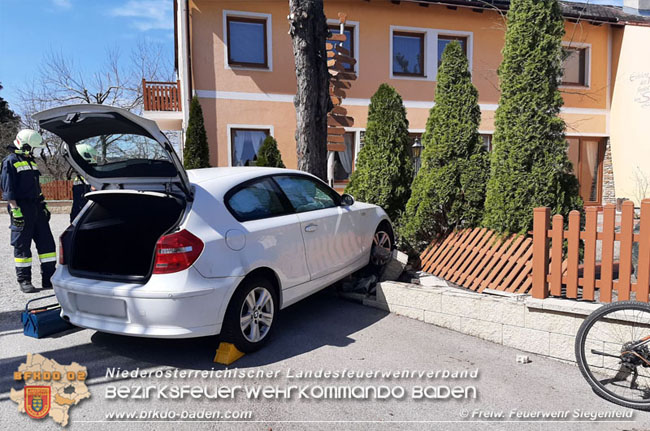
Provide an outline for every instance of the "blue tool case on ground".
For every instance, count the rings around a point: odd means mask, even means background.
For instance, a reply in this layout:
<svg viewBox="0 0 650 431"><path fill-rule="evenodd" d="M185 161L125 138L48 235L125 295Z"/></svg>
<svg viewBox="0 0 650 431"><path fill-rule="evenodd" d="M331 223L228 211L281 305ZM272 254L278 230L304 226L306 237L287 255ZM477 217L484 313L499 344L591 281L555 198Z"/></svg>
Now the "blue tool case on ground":
<svg viewBox="0 0 650 431"><path fill-rule="evenodd" d="M60 317L61 307L58 303L40 307L30 308L31 303L45 299L55 297L55 294L33 299L27 302L25 309L21 315L21 319L23 326L24 335L36 338L42 338L74 327Z"/></svg>

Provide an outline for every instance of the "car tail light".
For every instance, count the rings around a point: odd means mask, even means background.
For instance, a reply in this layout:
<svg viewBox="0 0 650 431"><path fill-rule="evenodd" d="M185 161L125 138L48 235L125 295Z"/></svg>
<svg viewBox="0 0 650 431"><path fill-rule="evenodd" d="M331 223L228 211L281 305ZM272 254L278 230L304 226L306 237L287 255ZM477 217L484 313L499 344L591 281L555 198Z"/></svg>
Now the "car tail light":
<svg viewBox="0 0 650 431"><path fill-rule="evenodd" d="M64 251L64 244L66 244L66 236L72 232L74 228L74 225L71 225L60 235L59 240L59 257L58 261L60 265L66 265L67 260Z"/></svg>
<svg viewBox="0 0 650 431"><path fill-rule="evenodd" d="M188 268L194 263L201 253L204 247L203 242L187 230L183 230L172 234L161 237L156 244L156 251L153 274L161 274L172 273L184 270Z"/></svg>
<svg viewBox="0 0 650 431"><path fill-rule="evenodd" d="M64 234L62 234L59 238L59 257L58 261L60 265L65 265L64 249L63 244L63 240L62 238Z"/></svg>

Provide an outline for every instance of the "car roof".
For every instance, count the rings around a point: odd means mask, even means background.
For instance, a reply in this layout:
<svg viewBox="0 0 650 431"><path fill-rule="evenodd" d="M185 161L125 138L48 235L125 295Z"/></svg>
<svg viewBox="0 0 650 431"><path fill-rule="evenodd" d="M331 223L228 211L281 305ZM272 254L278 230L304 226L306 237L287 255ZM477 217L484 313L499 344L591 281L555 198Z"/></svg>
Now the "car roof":
<svg viewBox="0 0 650 431"><path fill-rule="evenodd" d="M221 198L227 191L240 184L249 180L268 175L281 174L289 174L306 175L318 180L318 178L306 172L297 170L280 168L254 167L220 167L216 168L209 168L189 170L187 171L190 182L200 187L208 190L214 195Z"/></svg>
<svg viewBox="0 0 650 431"><path fill-rule="evenodd" d="M285 174L290 173L312 175L302 171L280 168L256 167L218 167L216 168L208 168L188 170L188 175L192 183L200 183L217 179L222 179L226 177L234 177L229 179L240 181L244 181L261 176L275 174Z"/></svg>

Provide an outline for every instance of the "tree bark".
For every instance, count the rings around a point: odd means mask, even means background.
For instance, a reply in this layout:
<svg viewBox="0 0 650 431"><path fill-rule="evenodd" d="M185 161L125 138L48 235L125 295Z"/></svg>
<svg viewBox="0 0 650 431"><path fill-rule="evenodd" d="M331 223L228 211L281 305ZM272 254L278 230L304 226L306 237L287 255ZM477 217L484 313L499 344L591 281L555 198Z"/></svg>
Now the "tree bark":
<svg viewBox="0 0 650 431"><path fill-rule="evenodd" d="M325 42L328 31L322 0L289 0L290 11L289 20L295 64L297 88L294 104L296 111L296 138L298 169L308 172L326 181L327 177L327 114L332 105L329 93L329 80Z"/></svg>

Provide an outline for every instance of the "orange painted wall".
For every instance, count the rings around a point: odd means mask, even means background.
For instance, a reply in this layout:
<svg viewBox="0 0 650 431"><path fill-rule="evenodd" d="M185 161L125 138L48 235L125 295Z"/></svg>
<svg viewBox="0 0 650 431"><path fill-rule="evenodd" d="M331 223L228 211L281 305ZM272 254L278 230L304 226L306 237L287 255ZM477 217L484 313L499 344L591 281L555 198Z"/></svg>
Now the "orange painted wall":
<svg viewBox="0 0 650 431"><path fill-rule="evenodd" d="M193 89L199 90L211 147L211 163L222 167L228 163L227 124L272 124L286 165L295 168L295 113L292 103L215 99L217 92L238 92L289 96L295 93L296 86L292 51L287 22L288 4L287 0L251 1L193 0L191 10L192 23ZM397 79L390 79L390 25L473 32L473 80L479 91L479 103L486 105L496 105L499 98L497 70L501 60L501 51L504 40L505 21L501 15L492 11L478 13L466 8L452 10L440 5L432 5L426 8L405 1L398 5L383 1L347 1L325 0L325 10L327 17L336 18L338 12L346 12L350 21L359 21L359 75L348 94L348 98L369 99L383 81L395 87L407 103L407 112L412 129L424 129L429 109L409 107L407 102L433 102L435 95L435 82ZM223 10L245 11L272 14L272 49L273 71L232 70L224 67L224 45ZM577 24L567 23L566 41L591 44L591 79L589 88L562 88L566 107L593 110L605 110L607 106L608 25L596 26L586 23ZM606 117L603 112L575 112L563 115L570 123L567 133L607 134ZM366 106L350 106L349 110L355 119L355 127L365 127L367 112ZM481 130L492 132L494 112L486 109L483 113Z"/></svg>

